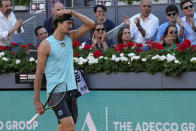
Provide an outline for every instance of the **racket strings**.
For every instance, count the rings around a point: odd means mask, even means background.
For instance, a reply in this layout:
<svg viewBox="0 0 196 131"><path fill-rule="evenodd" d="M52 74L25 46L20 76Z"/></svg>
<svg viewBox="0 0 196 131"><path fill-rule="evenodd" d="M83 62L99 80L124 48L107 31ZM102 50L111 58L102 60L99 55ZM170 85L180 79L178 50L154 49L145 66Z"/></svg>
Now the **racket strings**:
<svg viewBox="0 0 196 131"><path fill-rule="evenodd" d="M64 100L65 94L65 92L62 92L58 93L52 93L49 99L48 104L49 107L53 107L58 105L61 101L63 98Z"/></svg>

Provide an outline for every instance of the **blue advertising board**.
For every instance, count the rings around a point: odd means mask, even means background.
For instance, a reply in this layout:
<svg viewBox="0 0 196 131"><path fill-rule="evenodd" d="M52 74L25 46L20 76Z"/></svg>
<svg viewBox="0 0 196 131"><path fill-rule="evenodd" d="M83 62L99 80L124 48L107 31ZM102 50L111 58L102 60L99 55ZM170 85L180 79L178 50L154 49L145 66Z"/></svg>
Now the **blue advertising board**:
<svg viewBox="0 0 196 131"><path fill-rule="evenodd" d="M122 90L93 90L88 94L79 98L78 101L79 114L78 119L76 126L76 131L196 131L196 90ZM53 112L48 110L42 115L30 126L26 123L34 114L33 95L33 91L0 91L0 130L3 131L17 130L20 131L55 131L57 126L57 120ZM41 99L43 102L46 98L46 91L41 91Z"/></svg>

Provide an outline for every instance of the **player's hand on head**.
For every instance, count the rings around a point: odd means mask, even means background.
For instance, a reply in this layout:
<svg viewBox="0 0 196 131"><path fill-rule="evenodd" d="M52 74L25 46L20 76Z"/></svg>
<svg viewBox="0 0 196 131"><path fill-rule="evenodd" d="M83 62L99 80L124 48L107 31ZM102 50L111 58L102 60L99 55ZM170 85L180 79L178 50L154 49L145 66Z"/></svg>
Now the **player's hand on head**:
<svg viewBox="0 0 196 131"><path fill-rule="evenodd" d="M65 10L61 10L57 12L58 17L59 16L63 16L65 14L72 14L72 10L67 10L63 9Z"/></svg>

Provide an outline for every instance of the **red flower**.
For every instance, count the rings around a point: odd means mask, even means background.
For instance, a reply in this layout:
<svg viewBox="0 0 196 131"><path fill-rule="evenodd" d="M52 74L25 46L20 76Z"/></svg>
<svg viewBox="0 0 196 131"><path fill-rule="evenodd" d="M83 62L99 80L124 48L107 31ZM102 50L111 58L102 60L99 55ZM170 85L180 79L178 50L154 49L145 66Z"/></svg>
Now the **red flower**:
<svg viewBox="0 0 196 131"><path fill-rule="evenodd" d="M125 45L123 44L117 44L116 46L115 44L114 51L117 52L122 52L122 50Z"/></svg>
<svg viewBox="0 0 196 131"><path fill-rule="evenodd" d="M96 58L100 57L102 55L101 51L97 50L96 49L93 53L93 56Z"/></svg>
<svg viewBox="0 0 196 131"><path fill-rule="evenodd" d="M5 46L0 46L0 50L3 51L7 50L9 49Z"/></svg>
<svg viewBox="0 0 196 131"><path fill-rule="evenodd" d="M185 39L176 51L183 51L190 47L191 43L191 41L187 39Z"/></svg>
<svg viewBox="0 0 196 131"><path fill-rule="evenodd" d="M32 44L28 43L27 42L27 46L30 46Z"/></svg>
<svg viewBox="0 0 196 131"><path fill-rule="evenodd" d="M135 51L138 53L142 52L141 48L139 48Z"/></svg>
<svg viewBox="0 0 196 131"><path fill-rule="evenodd" d="M88 44L84 44L86 45L83 47L83 50L89 50L91 47L92 46Z"/></svg>
<svg viewBox="0 0 196 131"><path fill-rule="evenodd" d="M154 41L152 40L148 41L146 41L145 44L150 44Z"/></svg>
<svg viewBox="0 0 196 131"><path fill-rule="evenodd" d="M159 43L155 42L151 43L152 47L155 48L155 47L161 45Z"/></svg>
<svg viewBox="0 0 196 131"><path fill-rule="evenodd" d="M130 42L126 43L125 47L133 47L135 43L133 42Z"/></svg>
<svg viewBox="0 0 196 131"><path fill-rule="evenodd" d="M74 57L78 56L79 54L77 51L74 55Z"/></svg>
<svg viewBox="0 0 196 131"><path fill-rule="evenodd" d="M196 47L196 45L192 45L191 47L191 51L194 51Z"/></svg>
<svg viewBox="0 0 196 131"><path fill-rule="evenodd" d="M163 49L163 45L160 44L159 46L156 46L157 51L158 50L162 50Z"/></svg>
<svg viewBox="0 0 196 131"><path fill-rule="evenodd" d="M150 48L155 48L157 50L162 50L163 49L163 45L159 43L155 42L152 43Z"/></svg>
<svg viewBox="0 0 196 131"><path fill-rule="evenodd" d="M9 43L14 46L18 45L14 42Z"/></svg>
<svg viewBox="0 0 196 131"><path fill-rule="evenodd" d="M180 43L178 43L177 42L176 47L180 46Z"/></svg>
<svg viewBox="0 0 196 131"><path fill-rule="evenodd" d="M25 48L26 48L26 45L20 45L20 47Z"/></svg>
<svg viewBox="0 0 196 131"><path fill-rule="evenodd" d="M15 55L15 52L12 52L12 55Z"/></svg>
<svg viewBox="0 0 196 131"><path fill-rule="evenodd" d="M138 43L137 45L136 43L136 47L143 47L143 44L142 43Z"/></svg>
<svg viewBox="0 0 196 131"><path fill-rule="evenodd" d="M78 41L74 41L72 44L73 48L76 48L80 46L81 45Z"/></svg>
<svg viewBox="0 0 196 131"><path fill-rule="evenodd" d="M31 50L29 49L31 48L26 48L27 51Z"/></svg>

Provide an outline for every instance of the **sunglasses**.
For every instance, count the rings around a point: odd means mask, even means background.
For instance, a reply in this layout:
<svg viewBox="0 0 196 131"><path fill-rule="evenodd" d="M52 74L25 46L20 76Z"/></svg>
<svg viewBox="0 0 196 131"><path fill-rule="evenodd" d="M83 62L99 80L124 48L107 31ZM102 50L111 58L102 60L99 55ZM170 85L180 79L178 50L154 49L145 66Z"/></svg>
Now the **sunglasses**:
<svg viewBox="0 0 196 131"><path fill-rule="evenodd" d="M188 8L192 9L193 7L193 5L190 5L185 7L182 9L187 10Z"/></svg>
<svg viewBox="0 0 196 131"><path fill-rule="evenodd" d="M106 30L103 28L99 28L95 30L97 31L97 32Z"/></svg>
<svg viewBox="0 0 196 131"><path fill-rule="evenodd" d="M167 16L175 16L176 14L176 12L172 12L174 13L167 13Z"/></svg>
<svg viewBox="0 0 196 131"><path fill-rule="evenodd" d="M173 34L177 34L177 31L171 31L168 33Z"/></svg>

